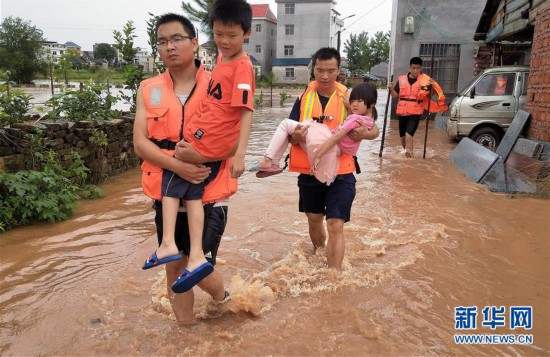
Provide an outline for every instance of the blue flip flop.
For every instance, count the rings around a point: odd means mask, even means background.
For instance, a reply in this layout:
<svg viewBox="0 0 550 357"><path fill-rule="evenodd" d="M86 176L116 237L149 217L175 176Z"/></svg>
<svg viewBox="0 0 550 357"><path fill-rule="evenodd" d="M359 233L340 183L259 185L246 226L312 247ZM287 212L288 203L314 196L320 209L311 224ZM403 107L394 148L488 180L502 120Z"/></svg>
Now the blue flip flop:
<svg viewBox="0 0 550 357"><path fill-rule="evenodd" d="M210 262L206 262L200 266L195 269L191 272L186 269L183 271L181 275L172 286L172 291L175 293L183 293L189 290L214 271L214 267Z"/></svg>
<svg viewBox="0 0 550 357"><path fill-rule="evenodd" d="M144 270L145 270L176 260L178 260L182 258L182 254L178 254L170 256L160 259L159 260L155 251L145 262L142 268Z"/></svg>

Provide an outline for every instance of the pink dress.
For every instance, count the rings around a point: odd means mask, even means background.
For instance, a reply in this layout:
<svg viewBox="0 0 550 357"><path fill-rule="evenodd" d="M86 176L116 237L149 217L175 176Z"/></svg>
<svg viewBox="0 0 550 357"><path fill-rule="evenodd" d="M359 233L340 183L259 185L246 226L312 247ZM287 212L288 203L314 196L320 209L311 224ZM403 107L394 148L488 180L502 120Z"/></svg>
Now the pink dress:
<svg viewBox="0 0 550 357"><path fill-rule="evenodd" d="M344 123L337 128L332 131L333 134L340 130L340 129L344 130L348 133L352 130L359 127L361 122L365 124L369 130L374 125L374 121L371 117L354 114L351 114L345 119ZM343 138L342 138L338 144L339 150L343 153L355 156L357 152L360 145L360 141L353 140L350 136L347 135Z"/></svg>

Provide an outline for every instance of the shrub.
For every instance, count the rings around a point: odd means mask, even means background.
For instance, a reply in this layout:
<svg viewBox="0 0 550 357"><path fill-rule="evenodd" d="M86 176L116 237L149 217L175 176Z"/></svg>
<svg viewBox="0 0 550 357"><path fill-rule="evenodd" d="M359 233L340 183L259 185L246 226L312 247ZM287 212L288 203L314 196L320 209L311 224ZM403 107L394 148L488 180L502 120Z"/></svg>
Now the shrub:
<svg viewBox="0 0 550 357"><path fill-rule="evenodd" d="M14 90L8 91L7 84L1 84L0 87L0 108L0 128L10 124L23 121L25 115L30 108L30 101L33 97L18 90Z"/></svg>
<svg viewBox="0 0 550 357"><path fill-rule="evenodd" d="M281 92L280 93L280 98L279 103L281 107L283 107L286 100L291 97L290 95L283 91Z"/></svg>
<svg viewBox="0 0 550 357"><path fill-rule="evenodd" d="M71 120L75 121L97 119L107 120L117 116L119 111L111 110L111 106L118 101L118 97L109 94L102 95L103 86L92 83L84 86L82 90L70 91L62 93L56 94L49 99L46 104L54 109L49 114L50 118L55 118L66 117Z"/></svg>
<svg viewBox="0 0 550 357"><path fill-rule="evenodd" d="M66 219L71 215L76 208L76 202L79 198L79 192L83 197L90 198L102 197L102 192L98 187L84 184L89 171L84 165L78 153L71 152L71 162L67 169L63 168L56 154L52 150L45 155L38 155L34 156L41 162L37 165L43 171L31 170L14 173L0 173L0 199L2 203L0 207L0 230L10 229L20 225L41 221L54 221Z"/></svg>
<svg viewBox="0 0 550 357"><path fill-rule="evenodd" d="M259 108L262 107L264 100L264 94L262 89L259 95L255 100L255 108Z"/></svg>

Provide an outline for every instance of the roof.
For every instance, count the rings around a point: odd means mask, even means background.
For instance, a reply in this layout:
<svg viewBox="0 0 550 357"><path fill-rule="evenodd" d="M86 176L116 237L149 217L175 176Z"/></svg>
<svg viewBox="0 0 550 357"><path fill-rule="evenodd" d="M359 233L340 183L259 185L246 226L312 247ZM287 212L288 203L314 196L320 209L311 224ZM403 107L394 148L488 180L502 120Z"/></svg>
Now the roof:
<svg viewBox="0 0 550 357"><path fill-rule="evenodd" d="M215 42L213 41L207 41L200 45L202 47L206 49L215 49L216 47Z"/></svg>
<svg viewBox="0 0 550 357"><path fill-rule="evenodd" d="M272 13L270 9L268 4L254 4L256 5L251 5L252 11L252 17L255 18L265 18L270 19L276 22L277 20L276 16Z"/></svg>
<svg viewBox="0 0 550 357"><path fill-rule="evenodd" d="M276 58L275 60L274 58L272 65L275 66L308 66L311 62L311 58Z"/></svg>
<svg viewBox="0 0 550 357"><path fill-rule="evenodd" d="M75 47L80 47L79 45L73 42L69 42L71 41L65 43L66 46Z"/></svg>
<svg viewBox="0 0 550 357"><path fill-rule="evenodd" d="M251 61L254 66L261 66L261 64L259 62L254 56L250 55L249 56Z"/></svg>
<svg viewBox="0 0 550 357"><path fill-rule="evenodd" d="M528 72L530 68L529 66L517 65L513 66L501 66L489 68L484 70L483 72L485 73L489 73L510 72Z"/></svg>

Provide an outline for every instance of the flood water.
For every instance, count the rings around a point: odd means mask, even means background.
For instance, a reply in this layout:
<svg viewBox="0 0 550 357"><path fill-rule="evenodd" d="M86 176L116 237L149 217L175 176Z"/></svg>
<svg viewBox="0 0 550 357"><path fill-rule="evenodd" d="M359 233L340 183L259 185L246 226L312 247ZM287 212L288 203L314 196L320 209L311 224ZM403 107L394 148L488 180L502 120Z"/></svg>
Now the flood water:
<svg viewBox="0 0 550 357"><path fill-rule="evenodd" d="M139 168L113 178L103 186L106 198L81 202L77 213L70 220L15 229L0 235L0 353L5 356L26 355L196 355L258 356L281 355L297 356L406 355L550 355L550 201L525 196L491 193L486 187L469 181L447 158L454 146L443 131L429 130L427 158L421 160L424 122L416 135L415 159L405 159L400 153L395 121L388 130L383 158L378 158L380 139L362 143L358 157L363 172L357 176L357 194L352 211L352 221L345 225L346 255L342 272L327 269L323 251L313 254L304 215L298 212L296 175L288 172L261 180L248 173L239 180L239 192L231 198L228 224L221 244L217 265L234 297L225 307L217 308L203 292L196 292L196 323L189 327L178 327L167 300L162 269L141 271L145 257L156 248L151 202L141 193ZM288 107L257 110L246 161L251 163L262 155L279 120L289 113ZM533 344L456 345L453 334L532 334ZM513 306L532 306L532 330L510 329L509 310ZM455 330L455 307L478 307L477 330ZM482 309L487 306L505 307L506 326L494 329L482 325ZM379 113L383 113L386 91L379 91Z"/></svg>

